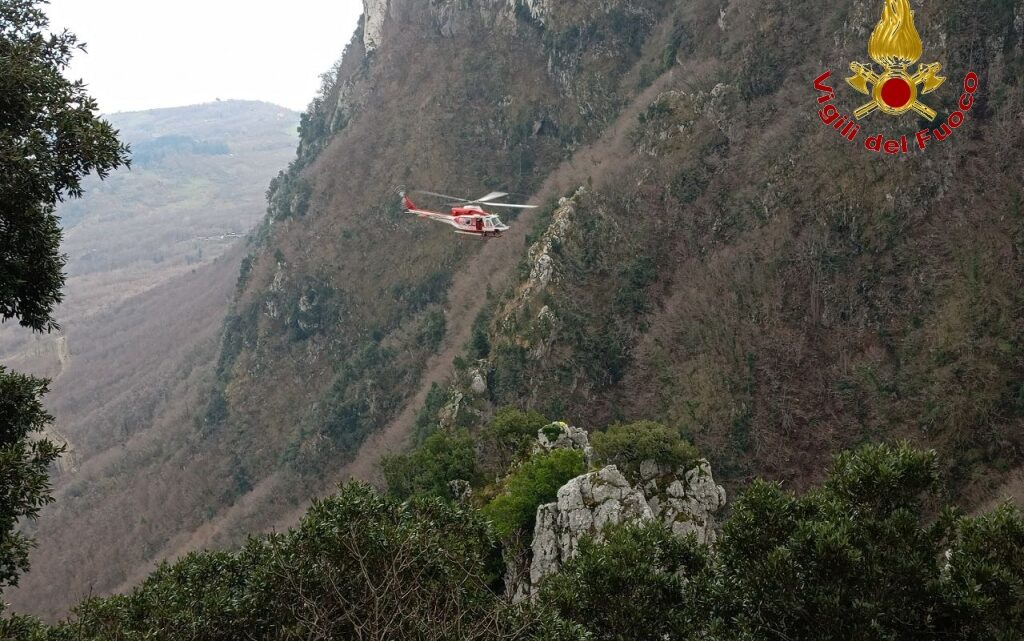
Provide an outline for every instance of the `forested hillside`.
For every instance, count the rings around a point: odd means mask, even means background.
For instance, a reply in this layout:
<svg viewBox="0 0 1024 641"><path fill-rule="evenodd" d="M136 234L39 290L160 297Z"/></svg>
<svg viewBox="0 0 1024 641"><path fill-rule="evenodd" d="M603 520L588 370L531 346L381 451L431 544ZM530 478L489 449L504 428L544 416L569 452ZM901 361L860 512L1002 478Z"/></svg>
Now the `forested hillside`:
<svg viewBox="0 0 1024 641"><path fill-rule="evenodd" d="M731 484L765 475L801 486L816 478L829 453L867 441L898 437L940 448L953 488L968 503L986 494L1022 462L1024 300L1021 128L1023 18L1020 6L1009 2L958 3L935 1L912 4L927 60L940 60L949 80L926 100L940 112L934 123L909 115L894 119L876 114L861 125L892 138L910 132L912 154L889 157L846 142L819 121L813 82L824 70L833 70L831 83L852 112L860 96L842 82L850 61L865 60L867 40L879 18L879 3L682 3L646 46L640 82L659 74L658 95L630 126L628 144L618 149L613 172L580 171L579 190L541 221L512 286L496 295L481 315L454 393L436 395L429 415L460 397L439 423L470 426L501 404L519 404L585 424L651 418L680 426L720 467ZM955 134L921 152L912 146L916 131L942 123L957 106L970 71L981 78L975 104ZM489 389L482 395L469 391L472 375L485 371Z"/></svg>
<svg viewBox="0 0 1024 641"><path fill-rule="evenodd" d="M267 216L250 240L220 340L216 370L187 392L197 403L179 416L155 415L179 436L170 450L151 451L119 479L154 479L133 487L69 485L57 498L76 509L59 523L69 531L89 518L85 507L103 504L104 514L130 511L145 527L107 528L99 550L57 544L40 519L39 576L54 577L55 567L91 568L64 583L28 581L23 603L52 616L93 587L99 594L138 583L152 563L207 545L237 545L246 534L297 522L308 500L351 474L379 481L378 460L412 445L410 456L387 459L392 492L422 493L409 471L450 450L436 439L478 444L500 407L512 405L593 430L617 422L658 420L696 444L731 494L759 476L805 490L821 482L833 454L869 442L904 438L940 452L917 488L969 507L991 497L1021 466L1024 411L1024 213L1021 209L1024 15L1018 2L912 2L927 61L940 60L948 82L926 99L943 120L956 107L967 72L979 75L976 103L955 135L920 152L888 157L851 144L821 124L814 81L826 68L848 113L861 96L841 81L851 61L867 60L867 41L880 15L881 3L619 0L608 2L367 0L364 21L301 121L298 155L270 185ZM403 214L395 192L401 186L472 195L500 188L544 207L518 216L506 237L483 243ZM874 114L864 127L893 138L926 126L917 117ZM500 492L506 468L491 461L477 469L477 491ZM200 559L229 566L267 549L253 542L240 555ZM443 490L467 468L453 465L427 484ZM346 510L365 499L352 489L322 510ZM167 569L132 599L159 599ZM269 546L304 546L302 530ZM303 527L337 522L314 512ZM469 529L461 513L437 518ZM412 507L395 502L380 508L405 513ZM761 513L738 510L742 524Z"/></svg>
<svg viewBox="0 0 1024 641"><path fill-rule="evenodd" d="M1024 518L1009 505L972 517L947 507L935 515L941 494L937 455L901 446L869 446L835 457L825 483L799 496L765 480L750 484L719 528L714 518L726 495L713 481L708 463L672 429L649 421L597 430L591 447L586 432L562 423L547 423L539 414L505 410L470 437L447 438L439 432L408 483L393 485L389 496L356 481L342 486L332 496L315 501L294 529L250 539L236 550L194 552L173 563L164 563L129 594L83 600L70 618L52 627L18 614L0 621L3 638L43 641L130 639L304 639L558 641L699 639L805 641L849 638L1016 640L1024 620ZM452 471L463 475L456 498L442 480ZM477 473L486 469L500 473L496 485Z"/></svg>

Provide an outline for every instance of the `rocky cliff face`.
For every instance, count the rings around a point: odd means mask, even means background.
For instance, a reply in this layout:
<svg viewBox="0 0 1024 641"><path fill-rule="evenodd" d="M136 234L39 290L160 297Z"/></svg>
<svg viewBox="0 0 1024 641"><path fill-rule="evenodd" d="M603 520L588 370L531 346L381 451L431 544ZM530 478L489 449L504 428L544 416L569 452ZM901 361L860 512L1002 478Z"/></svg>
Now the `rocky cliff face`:
<svg viewBox="0 0 1024 641"><path fill-rule="evenodd" d="M363 44L368 54L377 49L383 40L383 35L384 23L387 17L389 8L389 0L364 0L363 31Z"/></svg>
<svg viewBox="0 0 1024 641"><path fill-rule="evenodd" d="M556 502L544 505L538 509L533 541L530 574L531 590L545 577L559 570L562 563L576 555L580 539L589 536L600 538L604 527L625 522L658 520L680 537L694 534L701 543L713 543L717 537L715 516L725 504L726 498L724 487L715 484L708 461L700 460L694 467L671 470L659 467L652 461L645 462L639 483L632 483L614 464L575 478L560 489Z"/></svg>
<svg viewBox="0 0 1024 641"><path fill-rule="evenodd" d="M554 3L549 0L433 0L418 7L406 0L363 0L364 9L362 43L368 54L377 50L397 34L410 28L410 16L425 11L436 33L442 37L457 40L453 46L481 47L481 39L498 34L523 37L523 27L542 33L541 53L546 56L548 75L558 86L563 96L573 99L578 115L591 120L590 126L600 127L621 101L615 77L628 69L631 61L641 52L642 44L665 12L667 4L662 0L606 0L600 3L574 1Z"/></svg>
<svg viewBox="0 0 1024 641"><path fill-rule="evenodd" d="M468 35L475 27L477 19L481 19L487 27L514 31L517 11L523 11L525 15L539 24L543 24L543 17L546 12L545 0L482 0L471 5L459 0L433 0L428 4L435 28L443 37L455 37L461 35ZM363 0L364 10L363 33L363 42L368 53L373 51L383 44L385 37L385 25L390 16L392 8L392 0Z"/></svg>
<svg viewBox="0 0 1024 641"><path fill-rule="evenodd" d="M678 536L695 535L700 542L713 543L717 537L717 525L715 516L726 503L726 493L724 488L716 483L712 475L710 464L706 459L700 459L695 465L687 467L683 466L673 469L648 461L641 465L640 480L645 498L655 518L660 520Z"/></svg>
<svg viewBox="0 0 1024 641"><path fill-rule="evenodd" d="M613 465L576 477L559 489L556 501L539 507L532 541L528 581L520 570L522 559L509 563L509 574L518 577L510 592L516 600L527 597L544 578L558 571L562 564L577 553L580 540L589 536L600 539L606 526L630 522L659 521L678 536L694 535L702 544L716 541L716 515L726 503L725 489L714 482L709 462L702 459L695 464L674 469L648 461L643 462L633 480ZM589 455L591 450L585 430L556 423L538 432L538 449L548 451L561 448L582 450Z"/></svg>
<svg viewBox="0 0 1024 641"><path fill-rule="evenodd" d="M555 422L539 431L534 452L550 452L557 449L575 449L581 451L584 456L584 460L588 465L593 459L593 450L589 442L589 436L585 430L562 422Z"/></svg>
<svg viewBox="0 0 1024 641"><path fill-rule="evenodd" d="M607 466L599 471L586 474L573 479L558 491L558 501L538 507L532 550L530 574L531 587L535 587L543 578L557 571L562 563L576 555L580 539L586 536L599 536L606 526L631 521L648 521L655 517L642 491L632 485L615 466Z"/></svg>

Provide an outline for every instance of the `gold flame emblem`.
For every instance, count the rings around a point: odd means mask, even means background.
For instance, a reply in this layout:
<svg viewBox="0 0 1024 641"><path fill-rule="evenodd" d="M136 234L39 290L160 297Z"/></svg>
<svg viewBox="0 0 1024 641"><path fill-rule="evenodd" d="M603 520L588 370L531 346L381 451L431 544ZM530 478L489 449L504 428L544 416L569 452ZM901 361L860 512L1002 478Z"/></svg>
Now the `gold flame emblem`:
<svg viewBox="0 0 1024 641"><path fill-rule="evenodd" d="M909 0L884 0L882 16L872 34L868 44L868 52L871 59L884 69L881 74L876 73L872 67L858 62L851 63L850 68L854 74L846 82L859 92L871 96L872 100L855 110L854 114L857 119L862 119L876 110L892 115L900 115L912 110L928 120L934 120L937 113L919 100L918 95L931 93L944 83L945 78L937 75L942 68L940 63L920 64L912 76L907 70L922 57L923 45L914 23L914 14L909 5Z"/></svg>

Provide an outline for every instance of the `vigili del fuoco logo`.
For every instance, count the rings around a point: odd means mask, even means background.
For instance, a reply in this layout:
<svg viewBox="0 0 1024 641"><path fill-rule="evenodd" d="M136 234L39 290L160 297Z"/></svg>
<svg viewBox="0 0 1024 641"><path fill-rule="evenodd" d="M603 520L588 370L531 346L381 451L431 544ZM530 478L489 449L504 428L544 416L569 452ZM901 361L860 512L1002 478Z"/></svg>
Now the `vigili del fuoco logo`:
<svg viewBox="0 0 1024 641"><path fill-rule="evenodd" d="M946 78L939 75L943 65L937 62L919 64L912 73L910 68L923 57L923 44L914 22L914 14L907 0L883 0L882 15L868 42L868 54L877 66L854 61L849 65L853 75L846 79L847 84L861 94L868 96L870 100L854 109L852 115L844 114L834 103L836 96L834 89L826 83L833 73L830 69L814 80L814 88L819 94L817 101L820 106L818 115L822 123L833 128L846 140L856 142L862 128L860 122L877 111L884 115L898 117L908 113L931 122L932 126L912 133L913 145L922 151L933 141L940 142L950 137L963 123L973 104L979 81L977 74L970 72L965 76L957 107L945 120L936 124L937 112L925 102L924 97L944 85ZM908 134L888 140L882 134L866 135L863 144L867 150L895 155L909 152Z"/></svg>

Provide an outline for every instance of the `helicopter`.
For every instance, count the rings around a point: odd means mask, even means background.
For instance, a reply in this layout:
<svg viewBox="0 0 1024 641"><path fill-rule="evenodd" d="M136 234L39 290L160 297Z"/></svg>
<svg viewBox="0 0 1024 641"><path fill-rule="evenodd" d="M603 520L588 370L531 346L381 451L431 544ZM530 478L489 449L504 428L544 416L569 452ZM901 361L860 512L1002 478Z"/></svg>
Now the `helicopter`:
<svg viewBox="0 0 1024 641"><path fill-rule="evenodd" d="M403 189L398 192L402 200L405 211L420 217L445 223L454 227L456 233L486 238L499 237L509 228L498 216L483 209L481 205L522 209L533 209L537 206L498 202L494 200L510 195L504 192L492 192L480 198L471 200L428 191L417 191L411 192L447 199L449 202L450 214L418 208Z"/></svg>

